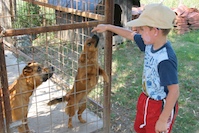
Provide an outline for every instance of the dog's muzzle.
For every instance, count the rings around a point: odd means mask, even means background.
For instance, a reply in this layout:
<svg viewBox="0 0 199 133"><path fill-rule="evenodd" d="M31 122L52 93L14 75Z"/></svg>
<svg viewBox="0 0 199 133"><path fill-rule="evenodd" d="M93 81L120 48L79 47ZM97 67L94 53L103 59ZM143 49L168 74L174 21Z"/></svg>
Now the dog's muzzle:
<svg viewBox="0 0 199 133"><path fill-rule="evenodd" d="M92 37L92 39L95 39L96 41L95 47L97 47L98 46L99 38L98 36L94 34Z"/></svg>
<svg viewBox="0 0 199 133"><path fill-rule="evenodd" d="M49 69L49 73L44 74L43 77L43 82L47 81L48 79L52 77L54 71L54 67L50 66Z"/></svg>

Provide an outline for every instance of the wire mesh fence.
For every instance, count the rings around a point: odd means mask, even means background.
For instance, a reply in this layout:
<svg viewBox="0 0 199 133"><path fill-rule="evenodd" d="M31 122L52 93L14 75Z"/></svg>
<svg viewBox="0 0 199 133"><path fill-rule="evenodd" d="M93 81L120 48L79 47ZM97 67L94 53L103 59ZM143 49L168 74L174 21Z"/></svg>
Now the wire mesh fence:
<svg viewBox="0 0 199 133"><path fill-rule="evenodd" d="M84 45L87 39L93 36L91 29L98 24L103 23L110 23L124 28L126 22L132 19L132 6L135 5L139 6L139 0L129 0L125 1L115 0L0 0L0 22L1 30L0 39L2 39L0 51L1 80L0 103L0 132L28 132L28 130L39 133L48 132L56 133L69 132L91 133L104 132L122 132L120 124L126 122L127 113L121 111L120 114L115 110L110 110L111 88L111 81L107 84L98 74L99 79L97 84L89 94L87 100L80 103L82 104L86 103L86 109L83 113L83 119L87 121L86 123L80 123L78 113L72 119L73 128L68 128L68 116L65 112L67 102L62 102L48 107L47 103L55 98L64 97L73 87L73 83L80 81L76 79L78 71L79 65L78 61L84 48ZM97 60L101 68L103 68L111 79L112 50L112 46L116 47L125 40L117 35L109 32L105 34L98 34L99 39L99 43L97 56ZM20 96L20 102L23 101L21 105L14 108L17 109L26 108L29 112L24 113L24 109L20 112L26 116L22 116L23 120L10 120L13 109L12 100L8 97L13 95L13 91L8 90L18 77L24 82L24 79L32 79L32 90L25 92L20 91L16 94ZM42 67L43 73L35 74L40 77L46 74L49 79L39 85L36 84L35 75L21 78L30 66L32 61L39 63L36 73L40 71ZM26 100L22 100L25 94L29 94L28 98L28 102L24 103ZM116 121L111 125L110 115L112 114ZM114 115L116 114L125 119L120 122ZM25 126L25 131L18 131L17 127L22 128ZM53 72L48 72L46 68L53 69ZM131 130L124 129L124 133ZM48 73L53 73L52 78ZM27 123L30 128L27 130ZM9 107L11 102L11 110ZM111 126L112 131L109 130Z"/></svg>
<svg viewBox="0 0 199 133"><path fill-rule="evenodd" d="M67 124L68 116L65 112L67 101L53 106L48 106L47 103L54 98L66 95L73 86L78 69L78 60L83 49L85 41L92 36L90 31L92 26L96 26L100 21L104 21L104 16L99 14L96 7L98 6L102 7L100 13L104 12L105 3L97 0L92 0L56 1L54 0L44 1L15 0L11 1L1 1L1 3L7 6L9 10L9 12L4 5L1 10L2 11L1 32L1 38L3 39L2 48L4 51L5 62L1 62L1 64L5 63L4 69L5 67L4 73L7 73L7 77L8 87L4 86L4 80L1 86L2 90L9 90L7 99L11 104L11 114L12 122L2 123L1 124L4 130L0 132L30 132L28 130L35 132L60 132L92 132L104 127L103 126L103 103L104 95L103 91L104 85L103 79L99 78L98 84L96 85L94 90L90 93L86 99L86 109L83 113L83 118L88 122L81 124L79 123L77 114L73 119L73 128L69 129ZM98 46L97 61L102 68L105 68L104 64L104 49L100 46ZM6 99L4 99L3 91L1 91L1 101L2 113L6 107L4 103ZM51 66L53 69L53 77L49 76L46 66ZM43 76L48 74L48 79L44 82L43 80ZM17 117L13 110L17 110L20 112ZM38 78L43 82L39 84L37 82ZM3 69L1 69L1 80L3 73ZM39 68L43 70L39 74ZM25 75L31 71L31 75ZM38 65L34 64L35 62L40 64ZM15 105L20 102L19 106ZM4 116L3 112L0 116Z"/></svg>

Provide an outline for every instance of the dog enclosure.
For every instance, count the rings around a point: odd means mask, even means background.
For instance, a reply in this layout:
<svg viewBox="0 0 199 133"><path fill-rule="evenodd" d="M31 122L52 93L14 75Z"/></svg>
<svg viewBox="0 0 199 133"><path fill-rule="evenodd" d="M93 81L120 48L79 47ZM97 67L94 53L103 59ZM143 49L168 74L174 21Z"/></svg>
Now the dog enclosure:
<svg viewBox="0 0 199 133"><path fill-rule="evenodd" d="M89 95L87 99L87 109L84 111L83 116L87 123L82 124L78 122L76 114L73 120L74 128L68 129L67 125L68 117L64 110L65 110L66 102L51 106L47 106L47 102L55 98L65 95L72 87L78 66L78 59L83 47L82 47L85 41L88 37L92 36L91 29L98 24L103 23L108 23L123 26L125 22L131 20L131 9L134 4L132 1L123 1L120 7L119 0L62 0L0 0L0 67L0 80L1 78L0 89L0 133L5 133L17 132L17 127L24 123L20 121L12 121L9 95L8 86L12 84L22 72L22 70L28 62L33 61L39 62L41 65L54 66L55 70L52 78L35 89L30 99L31 99L28 107L28 124L30 129L38 133L50 132L54 133L71 132L98 132L99 130L105 132L110 132L110 106L111 82L105 84L102 78L100 78L98 83L94 90ZM102 36L99 33L100 39L99 53L98 57L100 66L106 71L111 81L112 42L119 43L113 39L112 33L108 32ZM123 14L128 14L125 16L120 16ZM127 10L124 9L128 6Z"/></svg>
<svg viewBox="0 0 199 133"><path fill-rule="evenodd" d="M35 61L47 66L52 66L56 69L52 78L35 89L31 98L28 111L28 124L31 130L39 133L48 132L93 132L103 128L104 131L109 130L110 116L110 84L104 84L103 80L100 78L98 83L94 90L89 95L87 102L87 108L84 112L83 116L88 122L84 124L80 124L77 120L77 116L75 115L73 122L74 129L68 129L67 124L68 117L65 113L65 109L66 103L58 104L54 106L47 106L47 102L57 97L65 95L71 88L73 84L78 65L77 61L82 50L85 39L91 36L90 29L100 23L112 23L112 12L110 9L112 9L113 1L106 1L106 3L101 3L97 0L69 1L64 1L71 6L60 7L62 6L53 4L49 1L42 0L38 1L21 0L5 1L1 0L1 5L1 52L1 94L1 104L0 109L1 115L0 132L17 132L17 127L24 123L17 121L12 121L11 113L12 109L10 108L8 87L22 72L23 67L30 61ZM109 45L105 45L104 50L101 45L99 48L99 59L100 64L110 76L111 60L111 48ZM111 34L108 32L106 40L101 40L101 43L110 42ZM62 16L63 23L60 22L60 14L64 12L66 16ZM101 15L97 12L104 12L103 14L110 13L106 15ZM97 6L103 7L102 10L96 9ZM109 8L110 12L105 12L105 8ZM58 3L62 1L54 1ZM65 38L68 34L69 38ZM110 16L107 18L104 16Z"/></svg>

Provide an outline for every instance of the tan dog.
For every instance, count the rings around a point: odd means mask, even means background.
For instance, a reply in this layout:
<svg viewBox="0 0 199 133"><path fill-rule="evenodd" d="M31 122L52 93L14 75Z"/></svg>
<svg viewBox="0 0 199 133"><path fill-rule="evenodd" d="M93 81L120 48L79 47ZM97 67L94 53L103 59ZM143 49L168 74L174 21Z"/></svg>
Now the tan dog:
<svg viewBox="0 0 199 133"><path fill-rule="evenodd" d="M98 82L99 75L103 77L103 78L108 84L109 80L109 79L105 71L99 66L98 61L98 44L99 38L96 34L91 38L87 39L84 45L84 48L79 58L78 63L78 69L74 84L72 89L64 96L63 97L52 100L48 103L48 105L52 105L60 102L67 101L68 101L65 111L69 116L68 124L68 128L72 128L73 127L72 122L72 118L75 114L77 109L78 111L78 118L81 123L85 123L86 121L82 118L82 114L83 112L86 108L86 98L88 93L95 87Z"/></svg>
<svg viewBox="0 0 199 133"><path fill-rule="evenodd" d="M27 122L28 108L29 102L29 98L32 94L34 90L35 89L44 82L48 80L51 76L52 77L54 69L53 67L46 68L41 66L40 64L35 62L30 62L32 63L28 63L27 66L25 66L21 75L9 86L10 98L11 110L12 116L12 120L13 122L21 120L23 124L17 128L20 133L29 133L30 131Z"/></svg>

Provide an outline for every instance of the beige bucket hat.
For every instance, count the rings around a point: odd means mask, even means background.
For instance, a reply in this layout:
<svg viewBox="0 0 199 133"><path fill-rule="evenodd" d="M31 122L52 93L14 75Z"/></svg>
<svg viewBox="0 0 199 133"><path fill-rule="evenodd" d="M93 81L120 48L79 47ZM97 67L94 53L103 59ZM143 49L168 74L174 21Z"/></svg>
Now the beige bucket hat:
<svg viewBox="0 0 199 133"><path fill-rule="evenodd" d="M130 21L126 23L126 26L130 27L134 27L147 26L154 27L162 29L169 29L173 28L173 23L176 16L175 12L166 6L165 6L161 3L152 4L146 5L143 11L139 17L137 19L133 20Z"/></svg>

